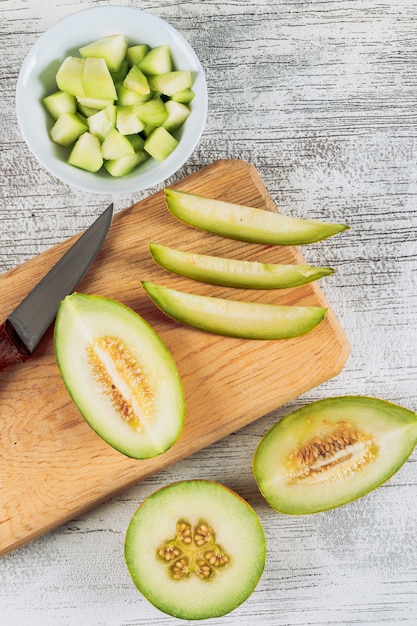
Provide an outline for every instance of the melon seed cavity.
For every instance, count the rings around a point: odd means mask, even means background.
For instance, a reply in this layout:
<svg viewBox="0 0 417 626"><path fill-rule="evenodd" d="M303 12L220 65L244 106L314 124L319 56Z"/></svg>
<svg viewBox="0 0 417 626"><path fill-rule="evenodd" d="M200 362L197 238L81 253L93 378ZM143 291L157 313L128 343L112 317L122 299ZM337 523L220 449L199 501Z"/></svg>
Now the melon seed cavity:
<svg viewBox="0 0 417 626"><path fill-rule="evenodd" d="M120 339L107 335L96 339L87 348L88 362L92 369L92 373L95 380L100 386L123 421L135 430L142 431L147 423L152 419L155 409L153 392L148 380L138 360Z"/></svg>
<svg viewBox="0 0 417 626"><path fill-rule="evenodd" d="M289 468L288 475L291 482L298 483L314 484L323 483L342 478L353 472L361 470L366 464L375 461L378 449L373 436L357 430L348 422L342 421L337 423L335 429L320 436L315 436L288 455L287 464Z"/></svg>
<svg viewBox="0 0 417 626"><path fill-rule="evenodd" d="M217 569L227 566L230 562L230 558L216 542L214 533L210 526L205 521L201 521L193 528L188 521L181 519L176 523L176 534L175 538L161 546L157 550L157 556L169 565L170 572L174 580L179 580L194 573L202 580L209 580L213 578Z"/></svg>

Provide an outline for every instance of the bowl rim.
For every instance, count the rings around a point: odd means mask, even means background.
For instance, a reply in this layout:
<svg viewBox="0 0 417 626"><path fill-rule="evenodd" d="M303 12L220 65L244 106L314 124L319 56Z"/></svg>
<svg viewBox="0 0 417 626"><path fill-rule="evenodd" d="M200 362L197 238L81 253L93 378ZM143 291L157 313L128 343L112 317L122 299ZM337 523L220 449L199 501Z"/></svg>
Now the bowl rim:
<svg viewBox="0 0 417 626"><path fill-rule="evenodd" d="M28 52L19 71L16 87L16 113L19 129L30 151L48 172L69 186L95 194L122 194L143 191L162 183L175 173L183 166L194 151L199 142L205 126L208 110L208 92L204 70L199 59L187 39L167 21L147 11L134 7L108 5L97 7L87 7L65 16L39 36ZM178 69L191 69L195 75L194 90L197 96L190 105L191 113L184 125L178 147L165 161L159 163L151 159L141 166L140 170L124 177L111 177L107 172L93 173L81 170L66 163L64 158L57 155L59 149L48 136L47 124L48 116L40 98L47 95L46 91L40 92L41 76L54 61L59 64L72 48L76 53L77 47L106 35L122 31L123 26L118 26L118 22L132 29L128 32L123 32L132 43L143 41L153 47L167 42L170 46L175 61L176 56L187 61L188 68L182 66ZM61 36L62 58L59 52L51 59L50 48ZM27 95L31 89L37 92L37 99ZM145 30L137 28L138 20L146 25ZM131 34L134 23L137 34Z"/></svg>

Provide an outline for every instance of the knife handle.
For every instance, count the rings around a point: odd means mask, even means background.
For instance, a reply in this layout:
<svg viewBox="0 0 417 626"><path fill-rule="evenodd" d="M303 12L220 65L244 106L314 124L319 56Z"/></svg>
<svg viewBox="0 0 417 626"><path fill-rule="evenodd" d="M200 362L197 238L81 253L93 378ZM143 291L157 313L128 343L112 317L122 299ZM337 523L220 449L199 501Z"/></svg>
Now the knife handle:
<svg viewBox="0 0 417 626"><path fill-rule="evenodd" d="M26 353L20 352L13 340L13 328L8 325L7 321L0 324L0 371L13 364L17 363L21 363L27 360L30 355Z"/></svg>

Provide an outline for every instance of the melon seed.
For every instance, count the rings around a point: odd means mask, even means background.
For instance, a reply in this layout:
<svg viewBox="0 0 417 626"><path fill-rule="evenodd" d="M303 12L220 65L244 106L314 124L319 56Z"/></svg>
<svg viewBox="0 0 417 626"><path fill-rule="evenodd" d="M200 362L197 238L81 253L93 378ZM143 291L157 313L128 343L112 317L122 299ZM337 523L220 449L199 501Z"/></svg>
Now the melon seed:
<svg viewBox="0 0 417 626"><path fill-rule="evenodd" d="M171 570L173 574L173 578L177 580L178 580L189 574L190 570L189 569L188 563L188 559L183 557L177 561L176 562L172 567Z"/></svg>

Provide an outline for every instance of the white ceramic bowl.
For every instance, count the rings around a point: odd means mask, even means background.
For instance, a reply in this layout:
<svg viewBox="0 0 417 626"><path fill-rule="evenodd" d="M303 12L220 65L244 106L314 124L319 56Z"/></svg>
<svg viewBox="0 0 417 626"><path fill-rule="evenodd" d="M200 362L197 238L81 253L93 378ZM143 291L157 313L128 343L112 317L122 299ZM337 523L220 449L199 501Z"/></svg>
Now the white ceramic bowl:
<svg viewBox="0 0 417 626"><path fill-rule="evenodd" d="M164 20L136 8L108 6L81 10L64 18L42 35L31 49L23 64L17 81L16 100L17 119L24 138L30 150L47 170L65 183L88 192L106 194L116 194L140 191L159 184L175 173L187 160L197 146L204 128L207 114L207 88L203 69L194 51L182 35ZM128 38L129 44L146 43L151 47L169 44L176 69L189 69L195 78L193 89L196 95L190 104L191 114L176 135L179 140L177 148L161 164L151 158L129 175L121 178L111 177L103 168L97 173L87 172L65 163L66 151L52 142L48 134L53 122L42 104L42 98L56 90L55 75L64 58L70 55L79 56L78 47L110 34L123 34Z"/></svg>

